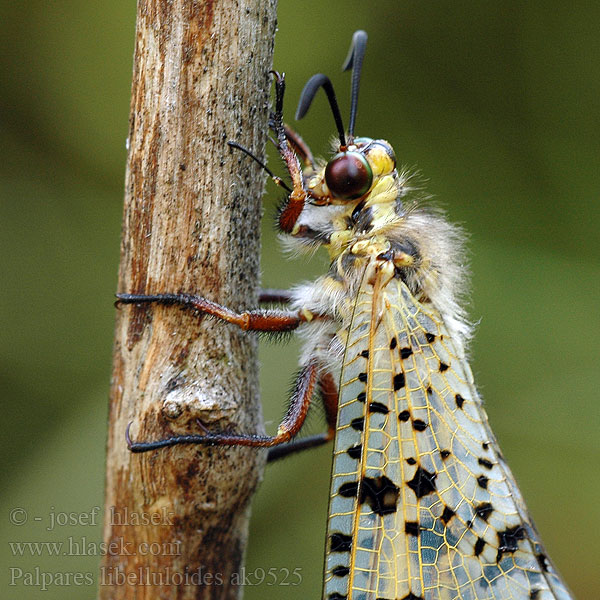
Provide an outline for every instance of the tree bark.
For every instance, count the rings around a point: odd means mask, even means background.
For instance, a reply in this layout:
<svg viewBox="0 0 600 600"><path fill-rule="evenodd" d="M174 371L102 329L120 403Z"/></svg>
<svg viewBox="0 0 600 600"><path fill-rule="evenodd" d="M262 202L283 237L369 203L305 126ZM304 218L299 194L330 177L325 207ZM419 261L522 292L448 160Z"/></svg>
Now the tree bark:
<svg viewBox="0 0 600 600"><path fill-rule="evenodd" d="M193 292L237 309L255 306L259 264L259 202L265 181L257 166L225 145L233 138L262 156L266 139L272 55L276 22L276 0L203 1L183 0L139 0L138 5L120 269L118 291L136 293ZM174 308L154 306L122 306L117 312L108 438L104 538L108 550L100 568L99 599L189 598L234 599L242 594L233 577L241 569L246 541L250 498L260 478L266 453L244 448L180 446L143 454L130 454L124 438L129 421L134 440L154 440L176 434L201 433L197 418L213 430L232 429L242 432L263 432L258 406L256 340L230 326Z"/></svg>

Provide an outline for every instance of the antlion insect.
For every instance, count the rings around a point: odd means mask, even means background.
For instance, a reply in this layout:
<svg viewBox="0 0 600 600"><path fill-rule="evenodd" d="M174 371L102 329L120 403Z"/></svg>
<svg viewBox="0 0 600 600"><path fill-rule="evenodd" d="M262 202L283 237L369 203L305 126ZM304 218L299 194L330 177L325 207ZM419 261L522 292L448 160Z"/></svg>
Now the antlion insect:
<svg viewBox="0 0 600 600"><path fill-rule="evenodd" d="M325 165L318 165L300 137L283 124L284 77L276 74L276 105L270 124L277 137L277 147L291 177L292 187L269 175L290 193L279 214L279 226L293 247L310 250L324 245L332 261L327 274L288 293L263 294L262 300L289 301L289 310L255 310L238 313L201 297L183 294L118 295L120 302L174 304L227 321L249 331L286 331L298 329L304 339L302 366L286 415L274 437L210 432L147 442L128 441L133 453L179 444L236 445L271 448L270 459L335 439L323 595L325 600L564 599L572 598L545 553L512 474L491 431L466 358L466 344L472 331L459 304L459 292L466 287L460 230L435 211L422 207L406 174L397 170L394 152L387 141L354 136L360 75L367 34L357 31L343 69L352 68L352 101L349 127L346 135L332 84L324 74L313 75L302 92L297 119L307 111L319 87L325 89L340 137L333 156ZM313 396L320 392L329 428L321 435L292 440L301 428Z"/></svg>

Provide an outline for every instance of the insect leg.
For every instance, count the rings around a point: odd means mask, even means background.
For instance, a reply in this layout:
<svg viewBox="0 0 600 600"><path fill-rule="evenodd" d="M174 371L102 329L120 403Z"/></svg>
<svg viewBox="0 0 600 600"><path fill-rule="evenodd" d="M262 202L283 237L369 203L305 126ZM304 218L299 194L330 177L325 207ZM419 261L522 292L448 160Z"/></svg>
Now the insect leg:
<svg viewBox="0 0 600 600"><path fill-rule="evenodd" d="M274 447L269 449L267 461L270 463L303 450L317 447L323 445L333 439L326 433L321 433L283 444Z"/></svg>
<svg viewBox="0 0 600 600"><path fill-rule="evenodd" d="M265 331L282 332L294 330L303 322L312 317L300 311L268 310L255 310L238 313L226 307L201 297L188 294L157 294L153 295L127 294L121 293L117 294L118 304L131 304L154 303L166 305L175 305L201 313L210 315L236 325L246 331Z"/></svg>
<svg viewBox="0 0 600 600"><path fill-rule="evenodd" d="M286 190L289 193L293 192L289 187L281 178L277 176L255 155L249 150L236 142L232 141L228 141L227 143L230 147L235 148L241 151L251 158L265 170L274 183Z"/></svg>
<svg viewBox="0 0 600 600"><path fill-rule="evenodd" d="M290 442L270 449L268 455L268 463L305 449L312 448L322 445L332 440L335 434L336 427L338 400L338 390L331 372L326 371L321 373L318 384L321 397L325 409L325 413L328 426L328 431L323 433L296 440Z"/></svg>
<svg viewBox="0 0 600 600"><path fill-rule="evenodd" d="M298 133L286 124L284 126L285 134L289 144L302 161L307 168L314 168L314 157L309 147Z"/></svg>
<svg viewBox="0 0 600 600"><path fill-rule="evenodd" d="M289 290L281 289L276 289L268 288L266 289L261 289L259 296L259 303L287 303L291 302L292 298L292 294Z"/></svg>
<svg viewBox="0 0 600 600"><path fill-rule="evenodd" d="M283 101L285 90L285 80L283 75L274 71L276 93L275 112L271 114L270 124L277 137L277 148L281 157L285 164L292 181L292 191L283 209L279 215L279 226L283 232L292 233L297 220L305 205L307 194L303 186L303 175L298 158L288 141L286 130L283 120Z"/></svg>
<svg viewBox="0 0 600 600"><path fill-rule="evenodd" d="M126 436L128 446L131 451L137 453L183 444L219 445L257 447L271 447L288 442L299 432L305 420L314 391L319 377L317 364L314 360L303 367L296 381L287 413L279 426L276 436L246 435L240 434L220 433L201 435L188 435L176 436L151 442L135 442L131 440L128 426Z"/></svg>

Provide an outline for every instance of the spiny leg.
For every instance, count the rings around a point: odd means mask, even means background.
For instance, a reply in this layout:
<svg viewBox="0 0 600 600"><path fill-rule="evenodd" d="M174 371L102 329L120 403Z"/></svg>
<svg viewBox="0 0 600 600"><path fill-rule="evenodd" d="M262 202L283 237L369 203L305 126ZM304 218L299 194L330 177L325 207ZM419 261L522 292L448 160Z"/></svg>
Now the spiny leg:
<svg viewBox="0 0 600 600"><path fill-rule="evenodd" d="M286 127L283 121L283 103L285 92L285 76L273 70L275 77L275 87L276 93L275 106L275 110L270 116L269 124L277 138L277 147L280 154L285 163L292 180L294 191L303 191L302 173L297 156L288 142L286 131Z"/></svg>
<svg viewBox="0 0 600 600"><path fill-rule="evenodd" d="M118 293L117 296L119 304L131 304L154 303L165 305L177 305L183 308L210 315L236 325L247 331L284 332L293 330L310 317L300 311L268 310L255 310L238 313L224 306L201 297L188 294L161 294L147 295Z"/></svg>
<svg viewBox="0 0 600 600"><path fill-rule="evenodd" d="M296 155L299 156L305 167L312 169L314 168L314 157L308 145L298 133L288 125L282 122L282 115L280 120L276 112L271 112L269 119L269 128L276 134L279 140L279 131L282 126L288 143ZM269 136L270 140L278 150L280 146L279 141Z"/></svg>
<svg viewBox="0 0 600 600"><path fill-rule="evenodd" d="M175 436L150 442L134 442L130 436L130 423L127 429L126 438L129 449L135 453L139 453L182 444L220 445L233 446L261 447L268 448L289 442L300 430L305 420L309 407L319 376L318 368L316 361L311 361L301 369L291 396L289 408L277 431L275 436L246 435L240 434L220 433L200 435L189 435Z"/></svg>
<svg viewBox="0 0 600 600"><path fill-rule="evenodd" d="M288 443L271 448L268 454L268 462L272 462L289 455L303 450L320 446L332 440L335 435L337 417L338 397L338 390L331 372L323 371L319 377L318 385L320 394L324 407L328 428L327 432L292 441Z"/></svg>
<svg viewBox="0 0 600 600"><path fill-rule="evenodd" d="M305 206L307 195L303 185L303 175L298 158L292 147L288 142L285 126L283 122L283 101L285 90L285 77L274 71L276 93L275 112L271 114L270 125L277 137L277 149L286 166L292 182L292 191L279 215L279 226L283 232L292 233L297 220Z"/></svg>
<svg viewBox="0 0 600 600"><path fill-rule="evenodd" d="M292 292L286 289L272 288L264 288L259 291L258 302L261 303L281 303L283 304L290 303L292 299ZM118 304L129 304L134 303L128 299L135 296L139 298L153 298L158 295L145 295L121 294L117 294ZM159 302L154 300L138 300L135 303L142 303ZM161 296L169 296L169 294L161 294ZM167 304L167 302L162 302L163 304Z"/></svg>

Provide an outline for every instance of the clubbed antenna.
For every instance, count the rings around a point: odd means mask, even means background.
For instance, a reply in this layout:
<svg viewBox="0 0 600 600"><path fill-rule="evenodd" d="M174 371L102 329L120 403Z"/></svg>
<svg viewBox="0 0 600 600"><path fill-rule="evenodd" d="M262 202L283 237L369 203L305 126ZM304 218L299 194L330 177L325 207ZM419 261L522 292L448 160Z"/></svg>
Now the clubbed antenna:
<svg viewBox="0 0 600 600"><path fill-rule="evenodd" d="M323 87L328 99L334 118L338 132L341 148L346 148L346 142L343 123L334 89L330 80L325 74L316 74L311 77L306 84L301 94L295 117L298 120L305 116L313 100L316 93L320 87Z"/></svg>
<svg viewBox="0 0 600 600"><path fill-rule="evenodd" d="M354 33L348 55L342 67L343 72L352 68L351 95L351 107L348 133L350 144L354 136L354 130L358 104L358 100L360 81L362 65L366 49L366 45L368 36L364 30L359 30Z"/></svg>

